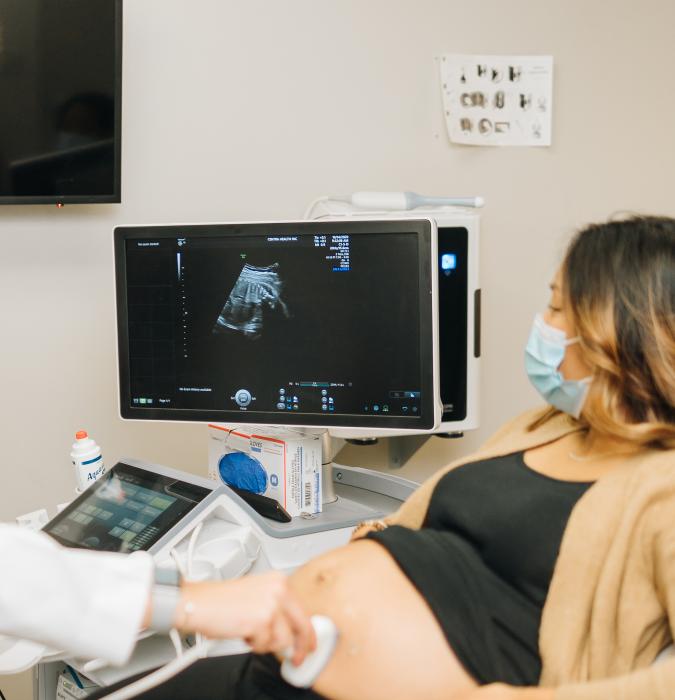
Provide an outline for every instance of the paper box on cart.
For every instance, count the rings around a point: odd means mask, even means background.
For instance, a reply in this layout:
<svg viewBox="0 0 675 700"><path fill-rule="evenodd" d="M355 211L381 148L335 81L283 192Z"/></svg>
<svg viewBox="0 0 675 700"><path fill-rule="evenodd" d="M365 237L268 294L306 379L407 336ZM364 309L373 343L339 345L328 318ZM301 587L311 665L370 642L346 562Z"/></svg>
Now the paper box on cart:
<svg viewBox="0 0 675 700"><path fill-rule="evenodd" d="M56 700L79 700L86 697L99 688L91 681L85 677L78 674L77 677L79 684L74 683L74 677L69 677L64 670L58 677L55 696Z"/></svg>
<svg viewBox="0 0 675 700"><path fill-rule="evenodd" d="M292 517L303 513L314 514L322 511L322 453L321 440L318 435L305 434L300 430L270 426L213 424L209 428L209 476L232 486L273 498L279 502Z"/></svg>

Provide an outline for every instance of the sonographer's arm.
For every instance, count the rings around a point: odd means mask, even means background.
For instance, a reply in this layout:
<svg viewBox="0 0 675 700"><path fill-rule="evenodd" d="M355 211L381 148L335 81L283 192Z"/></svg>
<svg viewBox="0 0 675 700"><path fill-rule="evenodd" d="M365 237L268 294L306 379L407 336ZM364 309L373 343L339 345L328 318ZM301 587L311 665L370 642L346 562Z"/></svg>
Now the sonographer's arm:
<svg viewBox="0 0 675 700"><path fill-rule="evenodd" d="M0 525L0 634L31 640L84 658L102 658L116 665L123 665L131 655L139 630L149 626L152 615L154 568L152 557L143 551L127 555L64 548L45 534L10 525ZM195 583L183 583L172 623L184 632L199 632L211 638L243 637L258 653L280 652L293 647L295 663L299 663L315 646L315 635L309 618L290 590L285 576L277 572L228 581Z"/></svg>
<svg viewBox="0 0 675 700"><path fill-rule="evenodd" d="M173 622L174 626L185 632L198 632L212 638L222 638L243 637L255 653L275 653L283 655L286 650L293 649L293 662L298 665L316 645L315 633L309 617L290 588L287 576L275 571L226 581L198 582L184 582L181 587L180 596ZM151 606L146 613L146 624L151 616Z"/></svg>
<svg viewBox="0 0 675 700"><path fill-rule="evenodd" d="M150 555L128 556L63 548L45 534L26 530L17 526L0 525L0 633L31 640L65 651L73 655L91 658L101 657L114 664L123 664L129 658L146 612L153 579L153 563Z"/></svg>

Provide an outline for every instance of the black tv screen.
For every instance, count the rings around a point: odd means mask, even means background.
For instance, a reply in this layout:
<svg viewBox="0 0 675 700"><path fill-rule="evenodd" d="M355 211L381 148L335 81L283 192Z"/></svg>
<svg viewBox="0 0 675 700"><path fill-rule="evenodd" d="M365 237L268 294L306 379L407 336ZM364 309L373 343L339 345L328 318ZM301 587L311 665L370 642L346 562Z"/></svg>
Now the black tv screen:
<svg viewBox="0 0 675 700"><path fill-rule="evenodd" d="M120 201L122 25L122 0L0 0L0 92L2 99L0 110L0 203L83 203Z"/></svg>

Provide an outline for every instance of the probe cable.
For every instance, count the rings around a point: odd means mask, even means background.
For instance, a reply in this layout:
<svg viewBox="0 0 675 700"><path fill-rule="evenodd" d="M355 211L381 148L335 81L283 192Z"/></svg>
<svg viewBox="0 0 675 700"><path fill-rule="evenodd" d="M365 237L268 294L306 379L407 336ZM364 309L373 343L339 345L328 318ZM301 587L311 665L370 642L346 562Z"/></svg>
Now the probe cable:
<svg viewBox="0 0 675 700"><path fill-rule="evenodd" d="M108 695L101 696L101 700L127 700L152 689L169 680L195 662L207 656L211 642L205 642L192 648L154 672Z"/></svg>
<svg viewBox="0 0 675 700"><path fill-rule="evenodd" d="M206 657L214 642L207 640L200 634L196 634L197 644L187 651L183 651L179 635L176 629L171 629L170 636L176 650L177 656L162 667L146 676L110 694L103 696L101 700L127 700L152 689L167 681L200 659ZM181 574L187 574L186 580L190 580L195 547L203 526L203 520L193 530L188 544L187 559L185 570L175 548L171 549L171 554Z"/></svg>

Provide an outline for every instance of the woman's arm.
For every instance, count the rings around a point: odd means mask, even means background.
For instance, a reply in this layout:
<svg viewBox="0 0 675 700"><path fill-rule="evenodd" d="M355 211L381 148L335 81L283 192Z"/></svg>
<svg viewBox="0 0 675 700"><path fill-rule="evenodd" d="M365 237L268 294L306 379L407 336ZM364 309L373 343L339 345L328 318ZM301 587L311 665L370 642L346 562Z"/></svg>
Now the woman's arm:
<svg viewBox="0 0 675 700"><path fill-rule="evenodd" d="M555 689L536 687L519 687L498 683L494 683L488 685L482 686L460 699L463 700L554 700L555 696Z"/></svg>
<svg viewBox="0 0 675 700"><path fill-rule="evenodd" d="M562 685L555 690L554 700L672 700L675 684L675 660L670 660L656 665L624 676L583 683Z"/></svg>
<svg viewBox="0 0 675 700"><path fill-rule="evenodd" d="M579 683L563 684L555 689L555 700L661 700L672 700L675 692L675 659L668 659L643 669L622 676ZM649 514L649 522L645 525L643 539L638 543L645 555L647 570L653 572L652 584L659 595L664 612L669 622L671 638L675 636L675 516L671 509L669 493L664 493L664 502L653 504Z"/></svg>

